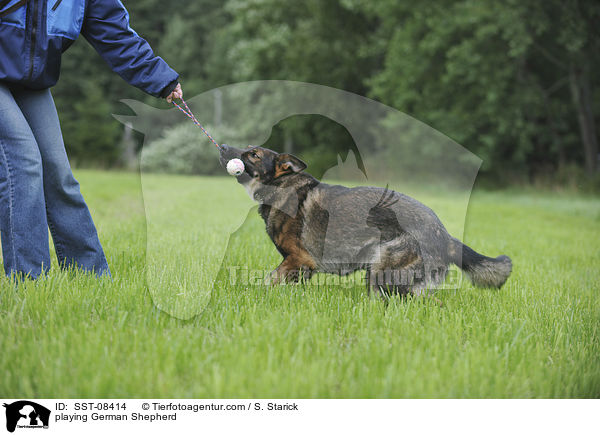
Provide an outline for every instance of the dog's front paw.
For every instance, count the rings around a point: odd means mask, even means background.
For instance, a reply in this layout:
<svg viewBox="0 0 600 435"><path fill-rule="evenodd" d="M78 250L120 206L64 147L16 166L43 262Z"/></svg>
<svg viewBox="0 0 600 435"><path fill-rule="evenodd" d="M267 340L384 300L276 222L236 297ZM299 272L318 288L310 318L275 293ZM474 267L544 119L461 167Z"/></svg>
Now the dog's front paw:
<svg viewBox="0 0 600 435"><path fill-rule="evenodd" d="M283 280L283 278L280 274L277 269L275 269L269 274L264 278L264 284L267 286L271 286L280 284Z"/></svg>

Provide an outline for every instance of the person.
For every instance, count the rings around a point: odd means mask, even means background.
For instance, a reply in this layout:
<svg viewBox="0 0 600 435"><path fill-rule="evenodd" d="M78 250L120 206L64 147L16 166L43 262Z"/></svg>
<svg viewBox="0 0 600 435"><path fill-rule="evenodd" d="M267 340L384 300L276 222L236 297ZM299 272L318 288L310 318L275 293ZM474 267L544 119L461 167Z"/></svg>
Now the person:
<svg viewBox="0 0 600 435"><path fill-rule="evenodd" d="M172 100L183 96L178 74L162 59L154 54L149 44L129 26L129 14L120 0L0 0L0 235L4 268L7 275L36 278L50 269L49 227L59 264L63 268L74 267L97 274L110 276L110 270L90 213L71 170L65 149L57 113L50 90L59 78L61 55L81 33L116 73L129 83L154 96Z"/></svg>

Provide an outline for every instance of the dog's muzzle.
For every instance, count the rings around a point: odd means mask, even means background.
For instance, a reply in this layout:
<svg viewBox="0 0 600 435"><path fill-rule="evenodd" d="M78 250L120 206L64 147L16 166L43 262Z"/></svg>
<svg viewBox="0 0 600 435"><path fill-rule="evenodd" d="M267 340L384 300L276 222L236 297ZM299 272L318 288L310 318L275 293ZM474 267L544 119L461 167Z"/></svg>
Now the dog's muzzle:
<svg viewBox="0 0 600 435"><path fill-rule="evenodd" d="M223 168L227 168L227 163L232 159L241 159L242 154L244 150L226 145L227 144L221 144L219 150L220 154L219 159L220 163ZM237 177L238 182L244 182L249 180L250 178L247 172L245 170L242 174Z"/></svg>

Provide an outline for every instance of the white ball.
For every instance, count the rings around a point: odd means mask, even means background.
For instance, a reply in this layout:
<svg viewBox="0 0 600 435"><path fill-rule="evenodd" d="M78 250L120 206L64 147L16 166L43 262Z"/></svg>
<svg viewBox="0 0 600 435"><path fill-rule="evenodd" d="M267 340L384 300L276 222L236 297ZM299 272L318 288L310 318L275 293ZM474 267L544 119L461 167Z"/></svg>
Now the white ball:
<svg viewBox="0 0 600 435"><path fill-rule="evenodd" d="M237 176L241 175L244 171L245 167L244 168L244 163L239 159L235 158L228 161L226 168L228 173L233 176Z"/></svg>

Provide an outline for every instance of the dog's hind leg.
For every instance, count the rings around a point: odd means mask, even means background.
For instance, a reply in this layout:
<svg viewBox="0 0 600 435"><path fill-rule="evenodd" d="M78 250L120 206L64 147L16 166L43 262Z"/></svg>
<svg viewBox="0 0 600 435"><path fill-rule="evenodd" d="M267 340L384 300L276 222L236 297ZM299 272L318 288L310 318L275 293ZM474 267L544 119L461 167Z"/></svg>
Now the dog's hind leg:
<svg viewBox="0 0 600 435"><path fill-rule="evenodd" d="M388 296L395 294L403 296L413 293L413 289L419 287L423 279L423 267L421 262L417 262L412 264L401 267L396 266L388 267L373 267L370 272L368 281L373 292Z"/></svg>
<svg viewBox="0 0 600 435"><path fill-rule="evenodd" d="M381 292L388 296L395 294L403 296L414 293L414 290L421 288L426 283L425 270L423 259L420 254L420 250L414 239L407 235L385 246L380 249L380 258L375 263L370 265L368 272L368 281L373 292Z"/></svg>
<svg viewBox="0 0 600 435"><path fill-rule="evenodd" d="M400 269L374 270L368 275L367 286L371 294L375 294L385 300L389 300L392 295L398 295L404 299L411 297L417 297L424 300L431 300L440 307L444 304L438 299L428 290L424 279L422 263L416 263Z"/></svg>
<svg viewBox="0 0 600 435"><path fill-rule="evenodd" d="M385 299L389 298L386 286L382 284L378 284L375 275L372 275L372 271L370 267L366 269L365 282L366 290L370 296L374 296L378 298Z"/></svg>

